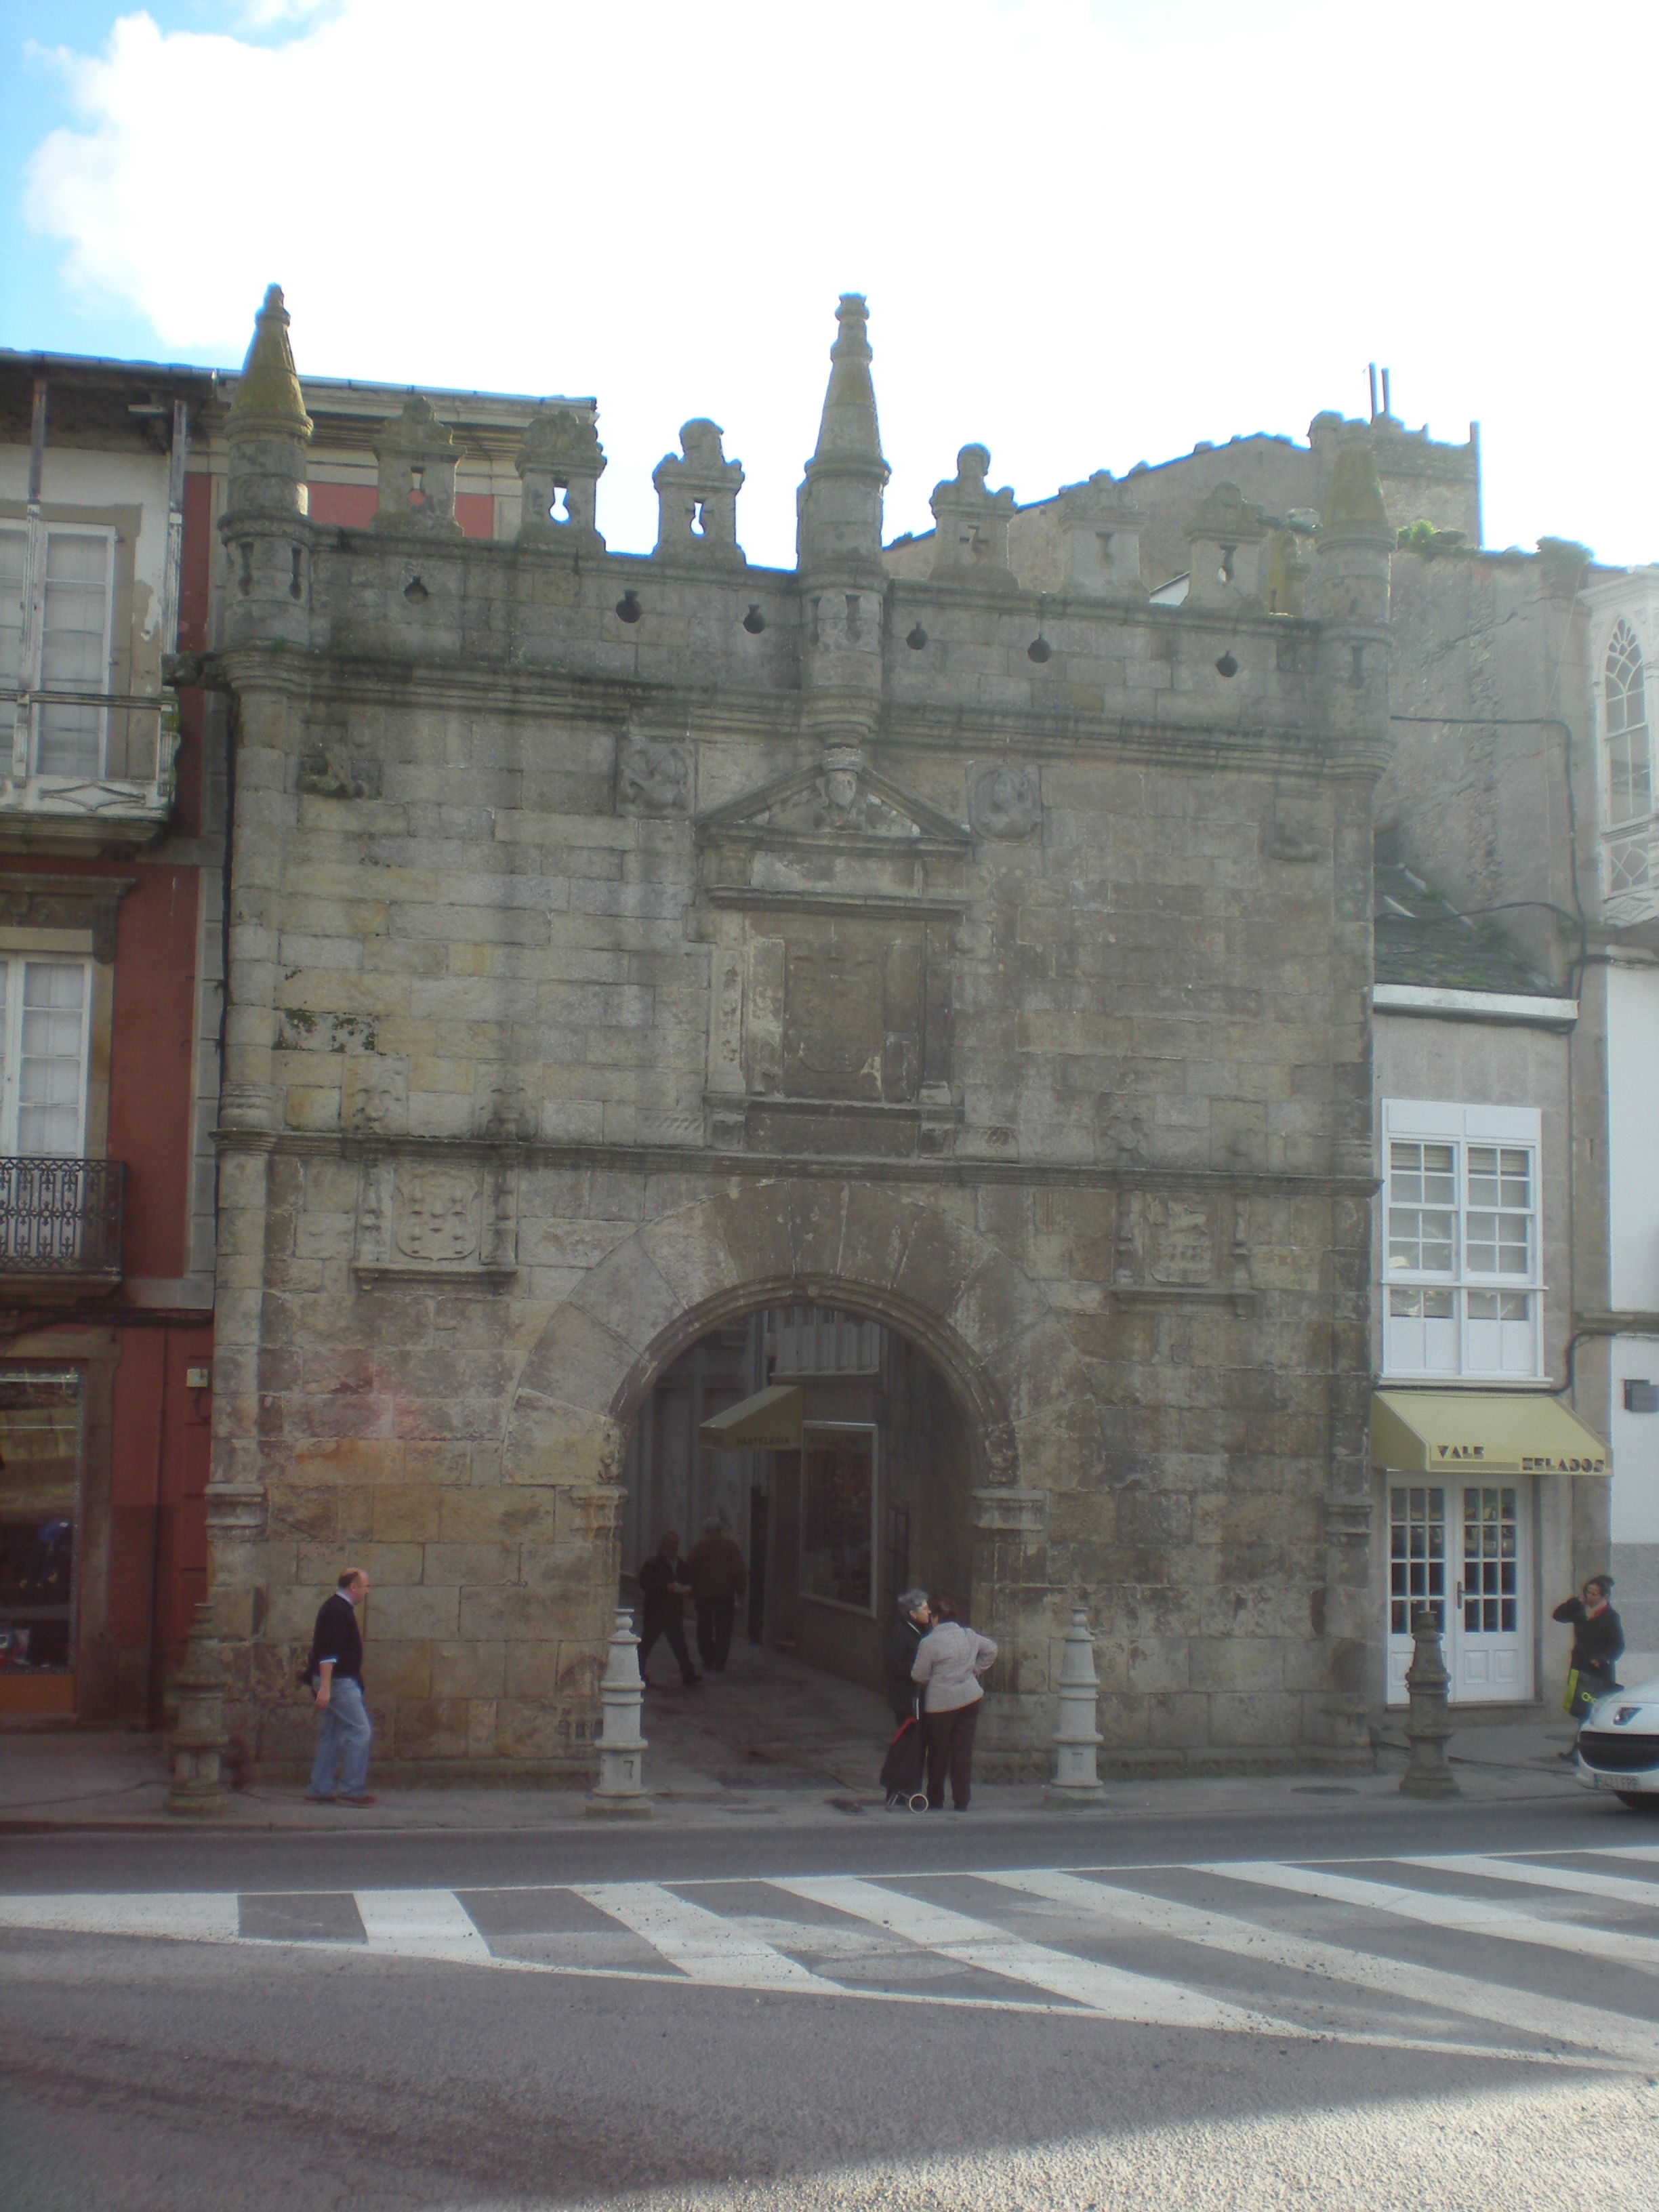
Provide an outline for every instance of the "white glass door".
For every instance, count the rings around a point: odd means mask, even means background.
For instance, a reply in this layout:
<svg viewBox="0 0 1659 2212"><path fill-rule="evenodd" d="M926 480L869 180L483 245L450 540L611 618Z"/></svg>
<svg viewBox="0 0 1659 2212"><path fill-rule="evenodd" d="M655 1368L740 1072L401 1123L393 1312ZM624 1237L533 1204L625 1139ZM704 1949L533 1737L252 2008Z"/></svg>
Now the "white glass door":
<svg viewBox="0 0 1659 2212"><path fill-rule="evenodd" d="M1451 1698L1462 1702L1512 1702L1530 1696L1530 1664L1522 1640L1522 1522L1519 1485L1461 1485L1461 1524L1457 1532L1457 1582L1453 1595L1455 1615L1448 1662L1452 1674Z"/></svg>
<svg viewBox="0 0 1659 2212"><path fill-rule="evenodd" d="M1490 1485L1393 1485L1389 1492L1389 1612L1388 1651L1388 1700L1393 1705L1407 1702L1405 1675L1413 1655L1411 1620L1420 1606L1431 1607L1440 1626L1453 1703L1504 1703L1528 1700L1532 1691L1525 1515L1520 1483Z"/></svg>

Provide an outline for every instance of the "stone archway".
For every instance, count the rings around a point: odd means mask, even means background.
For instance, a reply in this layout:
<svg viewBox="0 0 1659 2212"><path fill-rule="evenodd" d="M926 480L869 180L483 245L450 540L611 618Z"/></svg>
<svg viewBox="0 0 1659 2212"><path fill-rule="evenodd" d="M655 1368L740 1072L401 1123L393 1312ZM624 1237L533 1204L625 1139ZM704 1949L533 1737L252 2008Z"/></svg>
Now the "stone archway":
<svg viewBox="0 0 1659 2212"><path fill-rule="evenodd" d="M503 1477L507 1482L614 1482L628 1427L659 1369L713 1325L763 1304L829 1299L889 1322L911 1338L936 1364L961 1406L973 1439L980 1487L1009 1491L1089 1487L1099 1475L1102 1443L1098 1410L1081 1359L1039 1290L994 1244L938 1208L896 1198L878 1183L805 1179L756 1181L647 1221L614 1249L553 1313L520 1374L504 1440Z"/></svg>
<svg viewBox="0 0 1659 2212"><path fill-rule="evenodd" d="M623 1238L551 1316L521 1370L506 1428L503 1481L556 1486L564 1494L563 1525L586 1554L596 1598L615 1587L623 1458L630 1424L659 1371L711 1327L761 1306L820 1300L865 1313L902 1331L933 1362L962 1411L975 1461L969 1495L975 1616L1002 1648L981 1733L988 1773L1024 1778L1043 1771L1050 1663L1065 1624L1047 1534L1053 1493L1099 1486L1103 1450L1100 1412L1082 1359L1040 1290L998 1247L937 1206L899 1198L880 1183L799 1178L749 1182L649 1220Z"/></svg>

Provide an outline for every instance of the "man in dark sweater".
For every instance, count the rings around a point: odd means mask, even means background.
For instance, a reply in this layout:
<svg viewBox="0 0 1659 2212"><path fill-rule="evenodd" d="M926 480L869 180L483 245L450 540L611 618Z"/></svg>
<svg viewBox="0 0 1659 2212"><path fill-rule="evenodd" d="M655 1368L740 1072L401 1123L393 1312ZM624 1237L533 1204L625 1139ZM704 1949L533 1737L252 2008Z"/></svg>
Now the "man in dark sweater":
<svg viewBox="0 0 1659 2212"><path fill-rule="evenodd" d="M376 1802L365 1790L373 1729L364 1705L362 1679L363 1644L357 1614L369 1588L369 1578L362 1569L348 1568L338 1578L336 1592L325 1601L317 1616L307 1666L317 1708L322 1717L321 1735L307 1796L307 1801L364 1808Z"/></svg>
<svg viewBox="0 0 1659 2212"><path fill-rule="evenodd" d="M746 1594L747 1571L739 1547L718 1519L706 1521L702 1534L693 1547L686 1566L695 1609L697 1650L703 1667L720 1673L726 1670L733 1630L736 1602Z"/></svg>
<svg viewBox="0 0 1659 2212"><path fill-rule="evenodd" d="M647 1661L659 1637L665 1640L679 1667L683 1685L688 1688L703 1680L691 1664L684 1631L684 1598L690 1583L686 1565L679 1558L680 1539L678 1531L669 1530L662 1536L657 1552L639 1568L637 1577L642 1597L641 1638L637 1656L642 1680L647 1681Z"/></svg>

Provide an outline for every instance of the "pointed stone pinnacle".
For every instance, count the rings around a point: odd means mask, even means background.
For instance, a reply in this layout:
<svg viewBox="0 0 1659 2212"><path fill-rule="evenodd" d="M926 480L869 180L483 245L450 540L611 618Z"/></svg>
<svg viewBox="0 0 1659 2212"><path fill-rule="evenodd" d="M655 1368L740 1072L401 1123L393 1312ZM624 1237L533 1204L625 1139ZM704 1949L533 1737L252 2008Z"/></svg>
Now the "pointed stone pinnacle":
<svg viewBox="0 0 1659 2212"><path fill-rule="evenodd" d="M890 472L882 455L867 330L867 307L862 295L843 294L837 310L838 328L816 449L807 465L799 495L799 556L802 566L846 556L867 562L880 560L883 494Z"/></svg>
<svg viewBox="0 0 1659 2212"><path fill-rule="evenodd" d="M274 283L268 288L229 412L227 434L231 436L285 436L309 439L313 426L306 412L288 334L289 321L281 288Z"/></svg>
<svg viewBox="0 0 1659 2212"><path fill-rule="evenodd" d="M1376 535L1392 543L1393 535L1377 472L1372 441L1364 429L1346 433L1337 448L1322 522L1322 531Z"/></svg>

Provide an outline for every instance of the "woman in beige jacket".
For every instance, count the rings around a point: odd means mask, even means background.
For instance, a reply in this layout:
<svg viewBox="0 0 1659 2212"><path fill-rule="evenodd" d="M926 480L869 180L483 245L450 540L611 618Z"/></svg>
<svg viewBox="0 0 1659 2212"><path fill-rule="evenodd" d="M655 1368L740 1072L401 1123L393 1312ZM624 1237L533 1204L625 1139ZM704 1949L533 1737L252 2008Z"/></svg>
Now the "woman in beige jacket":
<svg viewBox="0 0 1659 2212"><path fill-rule="evenodd" d="M979 1705L985 1693L980 1679L997 1660L998 1646L960 1620L954 1601L941 1595L930 1601L935 1625L919 1644L912 1670L913 1680L923 1686L924 1705L922 1717L927 1759L927 1788L929 1809L942 1809L945 1777L948 1771L954 1811L966 1811L970 1798L972 1749Z"/></svg>

